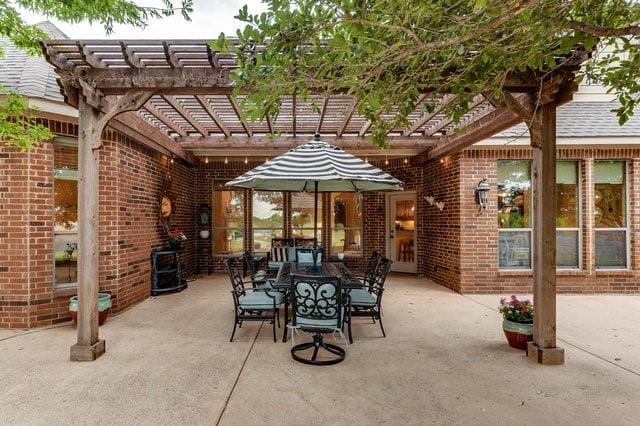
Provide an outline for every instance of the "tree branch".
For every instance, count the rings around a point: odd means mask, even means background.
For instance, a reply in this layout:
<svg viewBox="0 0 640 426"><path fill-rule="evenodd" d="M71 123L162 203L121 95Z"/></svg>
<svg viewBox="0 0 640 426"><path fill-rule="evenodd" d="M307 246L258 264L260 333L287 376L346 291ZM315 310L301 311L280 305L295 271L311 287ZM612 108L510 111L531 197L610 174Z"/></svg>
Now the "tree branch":
<svg viewBox="0 0 640 426"><path fill-rule="evenodd" d="M640 35L640 26L635 25L619 28L610 28L587 24L572 20L568 20L567 24L570 29L580 31L599 37L620 37L636 35Z"/></svg>

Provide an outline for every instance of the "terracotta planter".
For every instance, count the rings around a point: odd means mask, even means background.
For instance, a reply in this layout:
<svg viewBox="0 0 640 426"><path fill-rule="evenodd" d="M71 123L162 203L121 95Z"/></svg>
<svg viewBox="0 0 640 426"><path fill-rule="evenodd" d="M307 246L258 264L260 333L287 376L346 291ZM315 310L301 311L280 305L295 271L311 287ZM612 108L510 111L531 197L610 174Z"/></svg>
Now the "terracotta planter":
<svg viewBox="0 0 640 426"><path fill-rule="evenodd" d="M98 302L98 323L100 326L103 325L111 311L112 303L111 298L111 294L107 293L99 293ZM69 312L70 310L71 317L74 323L77 323L78 299L76 295L70 298Z"/></svg>
<svg viewBox="0 0 640 426"><path fill-rule="evenodd" d="M526 350L527 342L532 341L533 339L533 323L520 323L514 322L504 319L503 322L503 330L508 342L511 347L522 350Z"/></svg>

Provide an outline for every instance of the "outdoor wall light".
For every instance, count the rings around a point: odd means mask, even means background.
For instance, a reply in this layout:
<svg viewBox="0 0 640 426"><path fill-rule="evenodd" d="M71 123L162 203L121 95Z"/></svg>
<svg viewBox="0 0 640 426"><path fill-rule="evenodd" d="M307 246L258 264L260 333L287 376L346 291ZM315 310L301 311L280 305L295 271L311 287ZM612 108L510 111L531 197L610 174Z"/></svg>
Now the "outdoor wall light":
<svg viewBox="0 0 640 426"><path fill-rule="evenodd" d="M488 195L490 190L490 186L487 179L482 179L478 184L475 190L475 199L476 203L479 207L479 214L483 210L485 210L487 205Z"/></svg>

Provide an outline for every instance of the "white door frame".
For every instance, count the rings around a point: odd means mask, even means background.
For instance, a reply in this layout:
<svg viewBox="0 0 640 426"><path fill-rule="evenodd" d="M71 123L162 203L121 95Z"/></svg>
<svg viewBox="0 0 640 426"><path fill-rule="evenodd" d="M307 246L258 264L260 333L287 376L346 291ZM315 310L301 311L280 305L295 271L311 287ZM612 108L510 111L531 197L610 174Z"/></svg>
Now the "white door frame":
<svg viewBox="0 0 640 426"><path fill-rule="evenodd" d="M392 271L412 273L417 273L417 244L418 214L417 195L415 191L405 191L396 193L388 193L386 197L386 227L385 231L386 251L387 255L393 262L391 269ZM398 262L394 244L396 236L394 210L395 212L394 203L399 200L413 200L415 208L414 216L413 243L413 262Z"/></svg>

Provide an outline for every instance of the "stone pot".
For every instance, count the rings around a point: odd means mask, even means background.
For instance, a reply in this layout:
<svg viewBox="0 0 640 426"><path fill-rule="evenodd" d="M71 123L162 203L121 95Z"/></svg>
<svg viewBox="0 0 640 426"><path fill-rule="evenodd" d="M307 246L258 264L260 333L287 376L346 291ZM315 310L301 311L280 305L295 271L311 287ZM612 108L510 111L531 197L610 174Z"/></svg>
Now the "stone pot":
<svg viewBox="0 0 640 426"><path fill-rule="evenodd" d="M99 293L98 296L98 323L100 326L104 324L111 310L112 304L111 298L111 294L107 293ZM78 299L77 295L70 298L69 309L73 322L77 324Z"/></svg>
<svg viewBox="0 0 640 426"><path fill-rule="evenodd" d="M525 323L521 323L510 321L504 318L503 323L503 330L508 342L510 346L517 349L526 350L527 342L533 341L533 322Z"/></svg>

